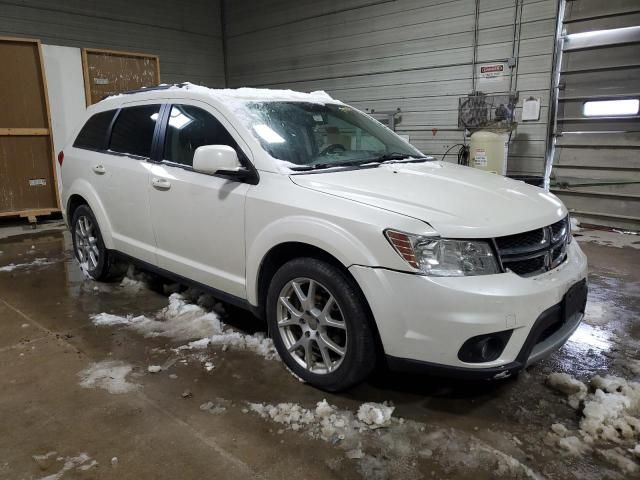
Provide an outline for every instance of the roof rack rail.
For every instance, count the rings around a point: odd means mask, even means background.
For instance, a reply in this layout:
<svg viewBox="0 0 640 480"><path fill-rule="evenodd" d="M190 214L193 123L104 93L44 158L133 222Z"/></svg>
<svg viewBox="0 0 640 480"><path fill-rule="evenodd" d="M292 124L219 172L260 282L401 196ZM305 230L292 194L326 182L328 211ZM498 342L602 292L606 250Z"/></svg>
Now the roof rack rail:
<svg viewBox="0 0 640 480"><path fill-rule="evenodd" d="M166 90L173 87L182 88L186 87L188 85L187 81L182 83L166 84L148 87L144 87L137 89L120 92L117 94L126 95L145 92L162 90ZM106 95L100 99L103 100L113 95Z"/></svg>

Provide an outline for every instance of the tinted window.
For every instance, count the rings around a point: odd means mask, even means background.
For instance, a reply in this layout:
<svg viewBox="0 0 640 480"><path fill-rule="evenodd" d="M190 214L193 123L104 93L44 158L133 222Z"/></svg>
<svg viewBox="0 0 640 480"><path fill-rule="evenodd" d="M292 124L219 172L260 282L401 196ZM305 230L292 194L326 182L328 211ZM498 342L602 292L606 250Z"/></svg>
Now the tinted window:
<svg viewBox="0 0 640 480"><path fill-rule="evenodd" d="M194 153L197 148L204 145L227 145L239 151L236 143L226 129L214 116L199 108L186 105L174 105L171 110L167 127L164 154L164 159L177 163L192 166Z"/></svg>
<svg viewBox="0 0 640 480"><path fill-rule="evenodd" d="M118 115L111 134L109 149L116 152L124 153L146 157L151 157L151 148L154 130L159 114L160 105L145 105L141 106L123 108Z"/></svg>
<svg viewBox="0 0 640 480"><path fill-rule="evenodd" d="M111 110L94 114L86 123L81 130L76 139L73 146L77 148L83 148L97 150L101 150L105 148L106 135L114 114L116 110Z"/></svg>

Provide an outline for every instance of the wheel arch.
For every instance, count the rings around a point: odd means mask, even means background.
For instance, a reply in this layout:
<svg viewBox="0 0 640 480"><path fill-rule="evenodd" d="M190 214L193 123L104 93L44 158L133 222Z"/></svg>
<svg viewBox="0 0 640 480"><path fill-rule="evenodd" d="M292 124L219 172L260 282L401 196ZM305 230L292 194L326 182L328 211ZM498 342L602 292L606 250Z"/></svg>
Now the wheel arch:
<svg viewBox="0 0 640 480"><path fill-rule="evenodd" d="M273 246L264 256L260 264L256 284L256 296L259 314L262 318L266 318L265 306L267 293L271 280L279 268L289 261L298 258L309 257L324 261L341 270L358 290L366 310L366 314L374 333L376 346L379 352L383 354L384 350L373 312L362 289L345 264L329 252L315 245L298 241L289 241Z"/></svg>
<svg viewBox="0 0 640 480"><path fill-rule="evenodd" d="M91 185L85 181L76 181L73 186L72 192L68 197L66 203L65 212L67 216L67 222L70 229L75 210L81 205L87 205L92 211L96 219L106 248L109 249L114 249L111 231L111 226L105 209L97 194Z"/></svg>

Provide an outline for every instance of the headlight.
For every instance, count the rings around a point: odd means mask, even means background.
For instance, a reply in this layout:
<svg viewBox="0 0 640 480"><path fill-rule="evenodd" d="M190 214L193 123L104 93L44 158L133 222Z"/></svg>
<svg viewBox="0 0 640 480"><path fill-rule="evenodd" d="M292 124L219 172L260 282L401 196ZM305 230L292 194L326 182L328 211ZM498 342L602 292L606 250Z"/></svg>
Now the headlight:
<svg viewBox="0 0 640 480"><path fill-rule="evenodd" d="M383 233L397 252L409 265L427 275L436 276L464 276L485 275L501 273L490 244L484 241L444 239L415 235L388 229Z"/></svg>

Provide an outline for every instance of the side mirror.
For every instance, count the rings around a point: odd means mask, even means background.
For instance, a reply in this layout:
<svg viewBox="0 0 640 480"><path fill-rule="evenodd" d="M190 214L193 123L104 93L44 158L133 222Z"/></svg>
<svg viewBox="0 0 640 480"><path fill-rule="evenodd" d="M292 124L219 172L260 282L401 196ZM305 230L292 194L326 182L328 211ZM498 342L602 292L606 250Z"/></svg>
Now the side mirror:
<svg viewBox="0 0 640 480"><path fill-rule="evenodd" d="M238 158L237 153L232 147L225 145L205 145L197 148L194 154L193 163L194 170L201 173L210 174L236 174L244 170Z"/></svg>

